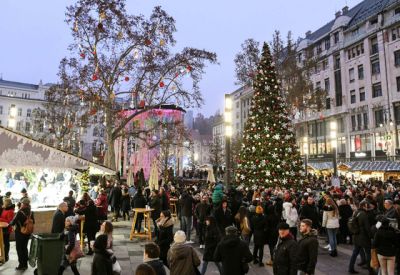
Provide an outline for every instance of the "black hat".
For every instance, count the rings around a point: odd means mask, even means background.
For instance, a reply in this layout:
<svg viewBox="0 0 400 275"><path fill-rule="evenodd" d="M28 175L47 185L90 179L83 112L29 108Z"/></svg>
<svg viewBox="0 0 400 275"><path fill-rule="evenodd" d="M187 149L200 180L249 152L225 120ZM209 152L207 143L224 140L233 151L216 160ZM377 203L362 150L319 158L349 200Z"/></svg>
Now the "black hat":
<svg viewBox="0 0 400 275"><path fill-rule="evenodd" d="M234 226L229 226L225 228L225 231L226 235L236 235L238 231L236 227Z"/></svg>
<svg viewBox="0 0 400 275"><path fill-rule="evenodd" d="M24 187L21 191L21 193L27 193L27 191Z"/></svg>
<svg viewBox="0 0 400 275"><path fill-rule="evenodd" d="M289 230L290 226L285 222L282 222L278 224L277 229L280 230Z"/></svg>

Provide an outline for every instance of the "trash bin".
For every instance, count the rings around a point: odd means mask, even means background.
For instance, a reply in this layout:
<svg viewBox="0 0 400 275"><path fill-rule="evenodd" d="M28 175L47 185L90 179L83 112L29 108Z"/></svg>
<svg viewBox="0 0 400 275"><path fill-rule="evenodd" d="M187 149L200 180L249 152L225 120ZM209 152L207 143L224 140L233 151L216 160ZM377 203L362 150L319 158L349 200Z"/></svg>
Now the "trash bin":
<svg viewBox="0 0 400 275"><path fill-rule="evenodd" d="M33 268L37 263L37 269L34 274L43 275L51 275L58 274L58 270L60 266L62 259L64 251L64 240L60 239L60 234L42 233L44 234L36 234L32 235L29 259L29 263Z"/></svg>

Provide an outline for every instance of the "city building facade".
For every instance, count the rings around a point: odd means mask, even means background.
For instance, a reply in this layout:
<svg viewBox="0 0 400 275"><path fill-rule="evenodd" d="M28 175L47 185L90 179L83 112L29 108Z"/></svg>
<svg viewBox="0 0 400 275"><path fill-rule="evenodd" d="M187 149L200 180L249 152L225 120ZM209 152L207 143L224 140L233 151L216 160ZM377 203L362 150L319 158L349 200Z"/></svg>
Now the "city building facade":
<svg viewBox="0 0 400 275"><path fill-rule="evenodd" d="M42 112L45 108L46 98L46 91L50 88L52 84L44 84L40 81L38 85L0 79L0 126L2 126L31 137L37 139L41 136L51 134L46 124L46 118L42 116ZM99 160L99 158L104 152L104 130L100 122L92 124L86 128L75 130L79 134L75 137L79 148L75 148L74 153L87 159L92 160Z"/></svg>
<svg viewBox="0 0 400 275"><path fill-rule="evenodd" d="M303 155L308 154L310 161L327 161L333 158L333 147L337 147L337 156L340 161L375 160L395 159L398 155L400 115L400 5L399 1L377 0L365 0L351 9L345 7L335 15L335 19L313 33L308 32L297 48L298 54L298 60L300 64L307 58L314 58L319 61L311 77L314 89L324 89L327 95L324 110L318 112L314 111L294 112L293 120L296 130L300 150ZM334 122L337 134L332 138L330 126Z"/></svg>

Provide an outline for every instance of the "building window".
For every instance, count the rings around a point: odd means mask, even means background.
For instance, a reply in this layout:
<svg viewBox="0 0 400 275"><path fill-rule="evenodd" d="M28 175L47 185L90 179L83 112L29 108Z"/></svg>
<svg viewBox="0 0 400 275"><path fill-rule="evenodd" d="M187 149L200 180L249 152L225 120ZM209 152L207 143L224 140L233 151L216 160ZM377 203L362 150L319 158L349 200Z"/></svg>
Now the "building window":
<svg viewBox="0 0 400 275"><path fill-rule="evenodd" d="M328 50L330 47L330 37L329 36L325 38L324 42L325 50Z"/></svg>
<svg viewBox="0 0 400 275"><path fill-rule="evenodd" d="M366 113L363 113L363 123L364 129L368 129L368 113L364 112Z"/></svg>
<svg viewBox="0 0 400 275"><path fill-rule="evenodd" d="M400 92L400 76L398 77L396 77L397 91L398 92Z"/></svg>
<svg viewBox="0 0 400 275"><path fill-rule="evenodd" d="M400 7L396 8L394 11L394 15L396 15L400 14Z"/></svg>
<svg viewBox="0 0 400 275"><path fill-rule="evenodd" d="M21 131L21 123L22 125L21 121L18 121L16 126L16 130L19 131Z"/></svg>
<svg viewBox="0 0 400 275"><path fill-rule="evenodd" d="M398 67L400 66L400 50L398 50L394 52L394 58L395 66Z"/></svg>
<svg viewBox="0 0 400 275"><path fill-rule="evenodd" d="M363 80L364 78L364 72L363 65L359 65L358 68L358 78L359 80Z"/></svg>
<svg viewBox="0 0 400 275"><path fill-rule="evenodd" d="M45 124L41 123L40 122L38 131L41 133L45 132L44 131L44 125Z"/></svg>
<svg viewBox="0 0 400 275"><path fill-rule="evenodd" d="M330 103L331 99L329 97L327 98L326 99L326 108L328 111L331 107Z"/></svg>
<svg viewBox="0 0 400 275"><path fill-rule="evenodd" d="M330 91L330 79L328 78L324 80L324 83L325 91L328 92Z"/></svg>
<svg viewBox="0 0 400 275"><path fill-rule="evenodd" d="M353 115L351 117L351 126L353 131L357 130L356 129L356 117L357 116Z"/></svg>
<svg viewBox="0 0 400 275"><path fill-rule="evenodd" d="M31 117L31 111L32 113L31 109L27 109L27 115L25 116L30 117Z"/></svg>
<svg viewBox="0 0 400 275"><path fill-rule="evenodd" d="M340 69L340 57L338 54L335 58L334 69L336 70Z"/></svg>
<svg viewBox="0 0 400 275"><path fill-rule="evenodd" d="M360 130L362 129L362 114L360 113L358 114L357 115L357 127L358 125L357 129Z"/></svg>
<svg viewBox="0 0 400 275"><path fill-rule="evenodd" d="M351 90L350 93L350 98L351 104L357 103L356 102L356 97L355 90Z"/></svg>
<svg viewBox="0 0 400 275"><path fill-rule="evenodd" d="M324 59L322 62L322 66L324 71L328 69L328 63L329 65L328 60L329 59Z"/></svg>
<svg viewBox="0 0 400 275"><path fill-rule="evenodd" d="M382 92L381 83L377 83L373 85L372 88L372 97L374 98L382 96Z"/></svg>
<svg viewBox="0 0 400 275"><path fill-rule="evenodd" d="M22 116L22 108L18 108L18 116Z"/></svg>
<svg viewBox="0 0 400 275"><path fill-rule="evenodd" d="M350 83L354 82L355 80L354 72L354 68L350 68L352 69L349 69L349 79Z"/></svg>
<svg viewBox="0 0 400 275"><path fill-rule="evenodd" d="M338 132L340 133L344 133L345 129L345 126L343 117L341 117L337 119L338 128Z"/></svg>
<svg viewBox="0 0 400 275"><path fill-rule="evenodd" d="M31 130L31 126L30 122L26 122L25 127L25 132L30 132Z"/></svg>
<svg viewBox="0 0 400 275"><path fill-rule="evenodd" d="M377 37L375 37L371 39L371 55L377 54L379 50Z"/></svg>
<svg viewBox="0 0 400 275"><path fill-rule="evenodd" d="M392 41L394 41L398 39L400 37L399 32L399 27L395 27L397 28L393 28L391 33L392 35Z"/></svg>
<svg viewBox="0 0 400 275"><path fill-rule="evenodd" d="M378 17L376 17L370 20L370 25L372 26L378 23Z"/></svg>
<svg viewBox="0 0 400 275"><path fill-rule="evenodd" d="M4 114L3 113L3 106L0 106L0 115Z"/></svg>
<svg viewBox="0 0 400 275"><path fill-rule="evenodd" d="M319 54L322 52L322 44L320 43L318 43L316 47L316 51L318 55Z"/></svg>
<svg viewBox="0 0 400 275"><path fill-rule="evenodd" d="M371 71L372 75L375 75L380 73L380 66L379 59L378 59L371 61Z"/></svg>
<svg viewBox="0 0 400 275"><path fill-rule="evenodd" d="M334 38L334 44L337 45L335 44L339 43L339 32L336 32L333 34Z"/></svg>
<svg viewBox="0 0 400 275"><path fill-rule="evenodd" d="M378 109L380 110L375 110L375 127L380 127L381 124L383 124L384 118L384 114L382 109Z"/></svg>
<svg viewBox="0 0 400 275"><path fill-rule="evenodd" d="M359 89L359 94L360 102L363 101L365 101L365 88L363 87Z"/></svg>
<svg viewBox="0 0 400 275"><path fill-rule="evenodd" d="M321 82L319 81L317 82L316 83L316 90L320 90L321 88Z"/></svg>

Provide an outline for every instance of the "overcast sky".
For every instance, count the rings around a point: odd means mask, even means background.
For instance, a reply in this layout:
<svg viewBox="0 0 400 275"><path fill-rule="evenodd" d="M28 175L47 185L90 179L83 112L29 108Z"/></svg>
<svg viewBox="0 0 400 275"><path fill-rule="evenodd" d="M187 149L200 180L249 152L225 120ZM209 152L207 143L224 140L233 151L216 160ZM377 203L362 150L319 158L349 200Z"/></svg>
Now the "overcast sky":
<svg viewBox="0 0 400 275"><path fill-rule="evenodd" d="M178 31L176 35L178 48L189 46L206 49L217 53L220 65L213 65L207 68L207 72L201 83L201 87L205 100L205 104L201 109L195 111L210 115L214 114L218 109L222 110L224 94L231 92L238 88L234 84L234 56L240 49L240 45L246 38L253 38L259 41L271 41L273 30L278 29L285 35L290 29L295 37L303 36L308 29L314 31L334 18L335 12L347 4L351 8L362 1L359 0L214 0L165 0L161 1L151 0L127 0L127 8L130 13L137 14L149 14L154 6L160 5L171 15L175 18ZM64 20L65 7L73 3L73 0L0 0L0 72L5 80L17 81L31 83L38 83L41 79L44 83L57 81L57 72L60 59L67 54L67 47L71 40L70 32Z"/></svg>

